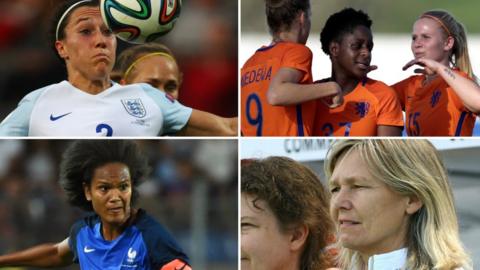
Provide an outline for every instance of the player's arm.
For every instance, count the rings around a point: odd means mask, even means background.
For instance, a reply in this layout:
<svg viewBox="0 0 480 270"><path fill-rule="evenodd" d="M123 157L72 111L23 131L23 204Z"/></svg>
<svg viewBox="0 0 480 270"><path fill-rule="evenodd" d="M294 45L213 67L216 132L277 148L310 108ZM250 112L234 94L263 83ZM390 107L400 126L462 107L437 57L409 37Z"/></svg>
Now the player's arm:
<svg viewBox="0 0 480 270"><path fill-rule="evenodd" d="M471 80L467 78L461 76L457 74L451 69L447 67L442 64L430 59L421 58L419 59L415 59L407 63L403 68L404 70L410 67L415 64L424 67L424 69L415 69L415 73L432 74L439 74L456 93L462 101L465 107L470 111L477 114L480 113L480 88L478 84Z"/></svg>
<svg viewBox="0 0 480 270"><path fill-rule="evenodd" d="M43 267L59 267L71 265L73 256L68 244L68 238L63 241L59 243L52 243L39 245L25 250L16 252L9 254L0 256L0 267L9 266L20 266Z"/></svg>
<svg viewBox="0 0 480 270"><path fill-rule="evenodd" d="M192 270L192 268L186 263L179 259L176 259L161 267L160 270Z"/></svg>
<svg viewBox="0 0 480 270"><path fill-rule="evenodd" d="M337 107L343 103L342 92L340 86L335 82L329 82L314 84L300 84L298 83L303 76L303 72L298 69L282 67L272 79L267 94L267 102L272 105L277 106L286 106L298 104L315 99L329 97L333 97L333 103L330 107Z"/></svg>
<svg viewBox="0 0 480 270"><path fill-rule="evenodd" d="M402 136L402 132L403 128L404 127L396 126L380 125L378 126L377 127L377 136Z"/></svg>
<svg viewBox="0 0 480 270"><path fill-rule="evenodd" d="M190 117L185 127L180 130L176 135L185 136L236 136L238 133L238 117L230 118L225 118L206 112L198 110L193 109Z"/></svg>
<svg viewBox="0 0 480 270"><path fill-rule="evenodd" d="M0 136L28 136L29 124L30 117L34 102L27 98L28 96L22 100L19 104L17 108L8 115L0 124Z"/></svg>

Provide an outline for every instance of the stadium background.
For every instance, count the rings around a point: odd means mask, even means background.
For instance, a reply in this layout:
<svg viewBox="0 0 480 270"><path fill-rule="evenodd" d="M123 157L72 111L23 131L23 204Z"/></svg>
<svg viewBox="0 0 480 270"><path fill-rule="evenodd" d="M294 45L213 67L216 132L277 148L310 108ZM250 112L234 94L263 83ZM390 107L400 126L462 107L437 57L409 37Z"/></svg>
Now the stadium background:
<svg viewBox="0 0 480 270"><path fill-rule="evenodd" d="M238 203L237 160L237 140L145 140L138 142L150 161L151 175L139 188L140 195L138 205L152 215L172 233L189 256L194 269L229 270L237 269L237 237ZM87 213L69 205L63 191L58 183L58 172L62 153L70 141L64 140L0 140L0 209L0 255L48 242L59 242L68 237L70 228L78 218L83 216ZM79 269L78 265L74 265L65 269ZM5 269L38 269L36 268L1 268Z"/></svg>
<svg viewBox="0 0 480 270"><path fill-rule="evenodd" d="M237 49L238 25L237 21L238 7L237 1L210 0L184 0L180 16L173 30L165 36L157 40L171 48L179 63L180 68L184 74L184 82L180 90L179 99L183 104L194 108L211 112L224 117L232 117L237 115L237 67L238 59ZM22 97L32 91L50 84L59 82L66 79L66 70L62 63L57 59L46 38L46 26L52 17L51 12L56 5L64 0L18 0L12 1L0 0L0 119L2 120L15 108ZM118 44L117 54L130 45L120 40Z"/></svg>
<svg viewBox="0 0 480 270"><path fill-rule="evenodd" d="M326 21L330 15L346 7L351 7L362 10L368 13L373 22L372 28L374 43L372 55L372 65L377 65L379 69L369 73L369 77L383 81L388 84L393 84L413 74L413 67L406 71L401 71L401 67L413 58L410 48L411 32L414 21L422 12L432 9L444 9L450 12L466 27L469 51L474 73L480 76L480 26L478 18L478 10L480 10L480 1L468 0L451 1L447 0L425 0L421 1L415 0L393 1L369 0L351 0L319 1L311 0L312 18L312 25L309 39L307 45L312 51L314 56L312 67L314 81L331 76L331 66L329 58L321 51L320 33ZM241 28L239 54L239 62L240 66L259 48L270 43L271 39L269 35L264 12L264 2L256 0L241 0ZM477 119L473 136L480 136L480 118Z"/></svg>
<svg viewBox="0 0 480 270"><path fill-rule="evenodd" d="M448 172L450 182L452 186L456 209L459 222L460 237L467 251L470 255L473 261L474 265L473 269L480 269L480 210L478 206L480 202L480 168L478 165L478 158L480 155L480 140L471 138L469 139L431 139L431 141L439 151L442 157ZM320 177L324 185L327 185L323 168L325 156L330 145L335 140L329 139L270 139L266 140L252 139L243 139L240 143L240 158L262 158L273 155L283 156L287 156L303 163L313 169Z"/></svg>

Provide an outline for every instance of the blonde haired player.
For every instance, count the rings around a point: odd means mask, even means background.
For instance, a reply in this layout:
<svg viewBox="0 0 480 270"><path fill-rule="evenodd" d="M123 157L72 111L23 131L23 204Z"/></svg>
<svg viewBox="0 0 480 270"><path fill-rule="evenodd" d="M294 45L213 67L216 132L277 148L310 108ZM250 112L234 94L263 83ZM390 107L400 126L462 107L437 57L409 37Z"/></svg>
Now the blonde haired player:
<svg viewBox="0 0 480 270"><path fill-rule="evenodd" d="M179 68L177 61L172 52L167 46L159 43L147 43L145 44L133 46L123 51L118 57L117 62L113 70L112 79L123 84L142 83L147 83L158 89L167 93L178 100L179 90L182 83L183 75Z"/></svg>
<svg viewBox="0 0 480 270"><path fill-rule="evenodd" d="M415 64L426 67L426 70L416 70L424 74L410 77L392 86L395 89L406 114L406 131L409 136L472 136L476 116L480 111L480 91L471 83L466 83L458 78L463 77L472 80L474 76L470 62L465 27L446 11L438 10L432 10L424 13L418 18L413 27L411 49L414 55L415 59L406 64L404 70Z"/></svg>

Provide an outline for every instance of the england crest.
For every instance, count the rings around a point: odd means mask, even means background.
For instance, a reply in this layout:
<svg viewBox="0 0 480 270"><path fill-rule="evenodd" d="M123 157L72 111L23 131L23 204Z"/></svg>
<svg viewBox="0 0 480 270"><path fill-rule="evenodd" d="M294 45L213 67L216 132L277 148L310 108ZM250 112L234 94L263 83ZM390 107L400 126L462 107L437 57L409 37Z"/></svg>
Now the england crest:
<svg viewBox="0 0 480 270"><path fill-rule="evenodd" d="M144 106L140 98L136 99L122 99L121 101L124 107L129 114L133 116L138 118L142 118L146 116L146 111Z"/></svg>

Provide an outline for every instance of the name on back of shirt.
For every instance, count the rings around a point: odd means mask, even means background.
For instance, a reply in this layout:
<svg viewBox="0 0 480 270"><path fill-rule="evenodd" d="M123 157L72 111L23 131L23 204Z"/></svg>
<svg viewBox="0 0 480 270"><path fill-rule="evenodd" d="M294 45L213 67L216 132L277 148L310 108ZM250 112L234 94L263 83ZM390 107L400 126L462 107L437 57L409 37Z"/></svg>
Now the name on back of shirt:
<svg viewBox="0 0 480 270"><path fill-rule="evenodd" d="M261 82L267 80L271 80L272 70L272 66L262 66L260 68L248 71L243 74L241 80L241 87L243 87L252 83L256 83Z"/></svg>

